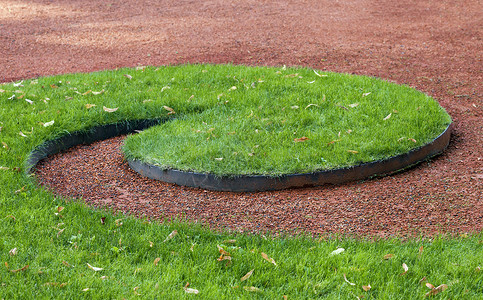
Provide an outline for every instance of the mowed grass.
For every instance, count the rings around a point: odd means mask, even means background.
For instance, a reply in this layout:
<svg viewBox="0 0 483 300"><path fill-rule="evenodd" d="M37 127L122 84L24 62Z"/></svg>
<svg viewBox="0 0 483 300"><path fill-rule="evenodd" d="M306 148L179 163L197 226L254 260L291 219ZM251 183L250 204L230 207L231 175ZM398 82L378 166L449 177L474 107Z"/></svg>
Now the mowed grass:
<svg viewBox="0 0 483 300"><path fill-rule="evenodd" d="M195 114L178 113L177 108L165 107L174 115L181 115L176 120L157 126L126 139L124 150L126 157L139 160L168 169L175 169L227 176L246 174L260 174L274 176L295 173L305 173L351 166L390 157L421 146L433 140L450 124L451 118L432 98L411 88L368 77L318 72L310 69L290 68L270 68L235 66L196 65L182 67L185 71L183 76L172 77L170 82L158 88L158 99L177 99L182 102L206 109ZM165 77L162 72L158 70L158 76Z"/></svg>
<svg viewBox="0 0 483 300"><path fill-rule="evenodd" d="M483 234L446 236L405 240L393 239L376 241L343 237L278 237L214 232L193 223L175 222L161 224L84 206L81 200L59 198L37 185L35 179L24 173L24 163L30 151L45 140L97 125L137 119L171 117L163 105L174 108L176 115L198 113L212 107L210 103L193 104L176 98L155 98L148 90L163 87L185 73L173 67L165 80L143 70L125 69L88 74L65 75L0 85L0 236L0 256L3 266L0 272L0 298L11 299L127 298L167 299L182 298L221 299L245 298L276 299L313 299L321 298L336 299L406 299L423 298L430 290L425 283L434 285L437 299L483 299L483 250Z"/></svg>

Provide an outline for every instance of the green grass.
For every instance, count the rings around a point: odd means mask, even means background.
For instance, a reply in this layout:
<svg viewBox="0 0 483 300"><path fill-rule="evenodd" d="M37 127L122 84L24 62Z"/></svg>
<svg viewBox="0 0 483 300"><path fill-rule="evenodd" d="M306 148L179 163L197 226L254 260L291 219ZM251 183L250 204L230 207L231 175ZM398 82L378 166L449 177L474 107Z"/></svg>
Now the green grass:
<svg viewBox="0 0 483 300"><path fill-rule="evenodd" d="M168 299L189 298L212 299L256 298L265 299L281 299L284 294L289 299L355 299L363 295L365 299L422 299L429 289L418 281L423 278L435 286L447 284L448 289L433 297L439 299L483 299L483 250L483 234L406 240L357 240L345 237L326 237L321 240L304 236L271 238L263 236L213 232L198 225L177 222L158 224L87 207L79 200L62 199L39 187L33 178L23 173L24 163L31 150L45 140L96 125L135 119L167 117L164 105L174 108L178 114L204 111L212 105L208 102L195 104L170 97L153 99L145 104L148 82L153 89L165 86L174 78L182 78L184 72L171 68L169 79L162 80L147 71L123 69L116 71L58 76L24 81L21 86L0 85L0 167L0 260L4 266L0 271L0 298L13 299L125 298ZM217 260L220 256L217 244L230 254L232 264ZM182 289L188 281L189 287L199 291L199 295L189 294ZM338 255L329 255L340 246L346 250ZM239 280L253 268L253 273L245 282ZM273 258L276 265L264 259L262 252ZM111 113L104 111L103 106L119 109ZM401 276L403 263L409 267L408 272ZM179 234L164 242L174 229ZM362 290L362 285L372 285L368 292ZM248 291L244 288L257 287L259 292ZM383 259L386 254L394 254L390 260ZM90 269L87 264L103 270L97 271ZM87 110L85 104L97 104ZM84 93L90 90L101 94Z"/></svg>
<svg viewBox="0 0 483 300"><path fill-rule="evenodd" d="M158 86L156 99L177 99L181 103L205 108L197 114L188 114L173 108L180 117L173 121L152 128L126 139L124 150L126 157L139 160L168 169L175 169L222 175L260 174L277 176L283 174L304 173L350 166L382 159L409 151L431 141L444 131L451 121L449 115L430 97L413 89L373 78L331 73L319 73L310 69L290 68L265 68L259 67L195 65L174 68L184 71L185 75L175 77L167 86ZM156 73L160 78L169 77L160 71Z"/></svg>

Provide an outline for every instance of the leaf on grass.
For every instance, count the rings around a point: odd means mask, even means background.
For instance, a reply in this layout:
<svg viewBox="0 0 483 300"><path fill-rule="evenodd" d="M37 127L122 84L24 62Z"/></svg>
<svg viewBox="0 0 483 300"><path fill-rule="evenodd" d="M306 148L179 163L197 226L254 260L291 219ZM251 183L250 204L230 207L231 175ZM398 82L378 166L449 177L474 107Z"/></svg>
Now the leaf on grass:
<svg viewBox="0 0 483 300"><path fill-rule="evenodd" d="M72 267L68 262L64 261L62 261L62 265L63 264L68 267Z"/></svg>
<svg viewBox="0 0 483 300"><path fill-rule="evenodd" d="M317 71L313 70L316 75L320 77L327 77L328 75L323 74L319 74Z"/></svg>
<svg viewBox="0 0 483 300"><path fill-rule="evenodd" d="M261 251L261 256L267 261L275 265L276 267L277 265L273 258L269 258L268 255L262 252Z"/></svg>
<svg viewBox="0 0 483 300"><path fill-rule="evenodd" d="M62 283L52 282L48 282L43 285L45 286L53 286L61 288L65 287L68 284L66 283Z"/></svg>
<svg viewBox="0 0 483 300"><path fill-rule="evenodd" d="M330 255L330 256L335 255L337 255L345 251L345 249L343 248L337 248L337 249L331 252Z"/></svg>
<svg viewBox="0 0 483 300"><path fill-rule="evenodd" d="M173 230L165 239L163 242L163 243L168 241L174 238L177 234L178 233L177 230Z"/></svg>
<svg viewBox="0 0 483 300"><path fill-rule="evenodd" d="M123 76L131 80L133 77L132 76L128 74L124 74Z"/></svg>
<svg viewBox="0 0 483 300"><path fill-rule="evenodd" d="M347 152L354 154L358 154L360 152L353 150L347 150Z"/></svg>
<svg viewBox="0 0 483 300"><path fill-rule="evenodd" d="M9 251L9 255L13 256L17 255L18 252L17 248L14 248Z"/></svg>
<svg viewBox="0 0 483 300"><path fill-rule="evenodd" d="M101 271L104 269L102 268L95 267L91 265L88 263L86 263L89 268L94 271L99 272L97 271Z"/></svg>
<svg viewBox="0 0 483 300"><path fill-rule="evenodd" d="M400 276L405 275L408 271L408 266L404 263L403 262L402 266L404 270L404 272L400 274Z"/></svg>
<svg viewBox="0 0 483 300"><path fill-rule="evenodd" d="M347 105L352 108L354 108L358 106L360 104L358 103L355 103Z"/></svg>
<svg viewBox="0 0 483 300"><path fill-rule="evenodd" d="M309 140L309 138L304 136L300 138L296 138L295 137L294 142L305 142L303 141Z"/></svg>
<svg viewBox="0 0 483 300"><path fill-rule="evenodd" d="M299 109L299 106L295 105L294 105L290 107L292 108L290 109L295 109L293 110L298 109Z"/></svg>
<svg viewBox="0 0 483 300"><path fill-rule="evenodd" d="M345 273L343 275L345 281L350 285L355 286L355 283L353 283L349 281L348 280Z"/></svg>
<svg viewBox="0 0 483 300"><path fill-rule="evenodd" d="M229 244L233 244L237 242L237 240L233 239L229 239L231 240L225 240L221 243L225 244L228 243Z"/></svg>
<svg viewBox="0 0 483 300"><path fill-rule="evenodd" d="M90 290L90 288L86 288L81 290L83 291L81 292L86 292Z"/></svg>
<svg viewBox="0 0 483 300"><path fill-rule="evenodd" d="M231 261L231 255L219 245L217 245L218 251L219 249L220 257L216 260L220 261L227 260Z"/></svg>
<svg viewBox="0 0 483 300"><path fill-rule="evenodd" d="M199 292L199 290L191 288L188 288L189 284L189 282L187 282L185 286L183 288L186 293L194 294L198 294Z"/></svg>
<svg viewBox="0 0 483 300"><path fill-rule="evenodd" d="M44 127L52 126L53 125L55 121L53 120L51 121L50 121L46 123L43 124Z"/></svg>
<svg viewBox="0 0 483 300"><path fill-rule="evenodd" d="M223 160L222 156L221 158L213 158L218 161L222 161Z"/></svg>
<svg viewBox="0 0 483 300"><path fill-rule="evenodd" d="M122 219L116 219L115 221L115 225L118 227L123 225Z"/></svg>
<svg viewBox="0 0 483 300"><path fill-rule="evenodd" d="M10 170L8 169L10 168L6 167L1 166L0 169L1 170Z"/></svg>
<svg viewBox="0 0 483 300"><path fill-rule="evenodd" d="M236 86L232 86L232 87L228 89L228 91L232 91L237 89L237 87Z"/></svg>
<svg viewBox="0 0 483 300"><path fill-rule="evenodd" d="M428 282L428 283L425 284L427 288L428 287L430 289L434 289L435 288L432 284Z"/></svg>
<svg viewBox="0 0 483 300"><path fill-rule="evenodd" d="M362 286L362 289L367 292L368 291L371 289L371 286L369 285L365 286Z"/></svg>
<svg viewBox="0 0 483 300"><path fill-rule="evenodd" d="M85 104L86 109L89 109L96 106L95 104Z"/></svg>
<svg viewBox="0 0 483 300"><path fill-rule="evenodd" d="M315 80L314 81L306 82L310 84L311 84L315 82Z"/></svg>
<svg viewBox="0 0 483 300"><path fill-rule="evenodd" d="M368 93L363 93L362 96L365 97L371 94L371 92L366 92Z"/></svg>
<svg viewBox="0 0 483 300"><path fill-rule="evenodd" d="M330 141L327 145L328 145L328 146L337 142L338 142L342 141L339 139L337 140Z"/></svg>
<svg viewBox="0 0 483 300"><path fill-rule="evenodd" d="M429 292L425 294L426 297L430 296L435 295L447 289L449 287L445 284L443 284L439 286L435 288L434 288Z"/></svg>
<svg viewBox="0 0 483 300"><path fill-rule="evenodd" d="M103 90L102 90L98 92L92 91L93 96L94 95L98 95L101 94L105 92L104 88Z"/></svg>
<svg viewBox="0 0 483 300"><path fill-rule="evenodd" d="M22 268L14 270L9 270L10 272L15 273L24 271L28 269L29 267L29 265L27 265ZM8 264L6 263L5 263L7 267L8 269Z"/></svg>
<svg viewBox="0 0 483 300"><path fill-rule="evenodd" d="M262 291L258 288L253 286L248 287L246 286L242 287L245 288L243 289L249 292L260 292Z"/></svg>
<svg viewBox="0 0 483 300"><path fill-rule="evenodd" d="M152 241L148 241L151 248L153 247L154 243Z"/></svg>
<svg viewBox="0 0 483 300"><path fill-rule="evenodd" d="M104 106L103 105L103 110L109 113L111 113L116 111L120 108L116 107L118 108L108 108Z"/></svg>
<svg viewBox="0 0 483 300"><path fill-rule="evenodd" d="M27 137L27 135L26 135L21 131L20 130L19 135L23 137Z"/></svg>
<svg viewBox="0 0 483 300"><path fill-rule="evenodd" d="M240 279L241 282L242 280L242 282L248 279L252 274L254 270L253 268L252 270L251 270Z"/></svg>
<svg viewBox="0 0 483 300"><path fill-rule="evenodd" d="M88 94L92 92L93 91L89 90L83 93L82 94L83 96Z"/></svg>
<svg viewBox="0 0 483 300"><path fill-rule="evenodd" d="M164 109L168 111L168 115L173 114L177 113L174 111L175 110L167 106L163 106Z"/></svg>
<svg viewBox="0 0 483 300"><path fill-rule="evenodd" d="M57 238L59 238L60 235L64 232L65 228L64 228L60 230L59 230L57 234Z"/></svg>
<svg viewBox="0 0 483 300"><path fill-rule="evenodd" d="M414 143L418 142L416 140L412 138L408 138L408 140Z"/></svg>
<svg viewBox="0 0 483 300"><path fill-rule="evenodd" d="M424 248L423 244L419 249L419 256L421 256L423 252Z"/></svg>
<svg viewBox="0 0 483 300"><path fill-rule="evenodd" d="M418 284L420 284L426 280L426 276L425 276L419 280Z"/></svg>
<svg viewBox="0 0 483 300"><path fill-rule="evenodd" d="M33 104L34 102L32 100L26 99L24 100L30 104Z"/></svg>
<svg viewBox="0 0 483 300"><path fill-rule="evenodd" d="M157 266L160 260L160 258L158 257L154 260L154 264Z"/></svg>
<svg viewBox="0 0 483 300"><path fill-rule="evenodd" d="M389 119L392 115L392 113L391 113L384 118L382 119L385 121Z"/></svg>
<svg viewBox="0 0 483 300"><path fill-rule="evenodd" d="M312 106L316 106L319 107L319 105L315 104L310 104L306 106L305 109L306 109Z"/></svg>
<svg viewBox="0 0 483 300"><path fill-rule="evenodd" d="M393 258L394 255L392 254L387 254L386 255L385 254L383 258L384 260L388 260L392 258Z"/></svg>

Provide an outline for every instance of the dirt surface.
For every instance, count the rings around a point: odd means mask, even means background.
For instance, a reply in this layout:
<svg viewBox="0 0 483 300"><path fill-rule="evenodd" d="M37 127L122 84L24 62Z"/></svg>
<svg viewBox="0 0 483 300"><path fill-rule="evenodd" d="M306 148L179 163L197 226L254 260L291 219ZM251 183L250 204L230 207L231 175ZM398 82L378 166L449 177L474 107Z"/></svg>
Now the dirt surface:
<svg viewBox="0 0 483 300"><path fill-rule="evenodd" d="M483 103L482 99L483 65L483 5L481 1L420 0L356 0L336 1L328 0L230 1L226 0L198 1L167 0L85 1L76 0L56 1L39 0L27 1L1 0L0 5L0 83L53 74L94 71L128 66L173 64L200 62L257 65L301 65L324 70L374 76L414 87L436 98L453 118L455 125L450 147L443 155L406 172L385 178L343 185L273 192L240 194L215 192L179 187L141 178L129 169L119 153L120 138L80 147L49 159L40 165L37 173L39 181L63 196L82 197L88 205L112 207L117 210L155 218L168 219L176 216L200 221L214 228L256 232L265 231L294 233L304 231L320 234L338 233L369 236L414 235L420 234L478 232L483 229Z"/></svg>

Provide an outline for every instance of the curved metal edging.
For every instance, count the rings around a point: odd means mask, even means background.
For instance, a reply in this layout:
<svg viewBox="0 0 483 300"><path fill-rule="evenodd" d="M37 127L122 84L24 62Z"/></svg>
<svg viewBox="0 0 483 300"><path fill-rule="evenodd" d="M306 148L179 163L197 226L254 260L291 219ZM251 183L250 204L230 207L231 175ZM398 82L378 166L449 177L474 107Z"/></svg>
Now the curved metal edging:
<svg viewBox="0 0 483 300"><path fill-rule="evenodd" d="M60 152L81 144L87 144L121 135L130 133L163 123L166 119L144 119L142 120L126 121L126 122L104 125L94 127L86 131L78 131L46 142L35 148L30 154L26 161L26 173L29 174L33 173L36 165L43 159L49 156Z"/></svg>
<svg viewBox="0 0 483 300"><path fill-rule="evenodd" d="M421 147L402 154L378 161L375 161L351 167L310 173L294 174L283 175L279 177L273 177L261 175L243 175L235 177L222 177L208 174L167 169L167 170L136 160L128 160L129 165L137 172L145 177L179 185L218 191L245 192L254 192L313 186L317 186L327 184L337 184L365 179L375 176L387 175L407 168L443 152L448 146L450 140L452 124L450 124L440 135L431 142Z"/></svg>
<svg viewBox="0 0 483 300"><path fill-rule="evenodd" d="M451 133L451 123L446 130L430 143L406 153L388 158L384 160L371 162L351 167L310 173L294 174L283 175L279 177L273 177L261 175L243 175L235 177L222 177L208 174L175 170L167 170L135 160L128 160L129 165L138 173L146 177L185 186L221 191L242 192L254 192L323 185L324 184L337 184L364 179L375 176L382 176L402 170L443 152L449 144ZM38 162L44 158L80 144L87 144L144 129L162 123L165 119L145 119L98 126L86 131L79 131L44 143L31 152L26 162L26 173L29 174L33 172Z"/></svg>

